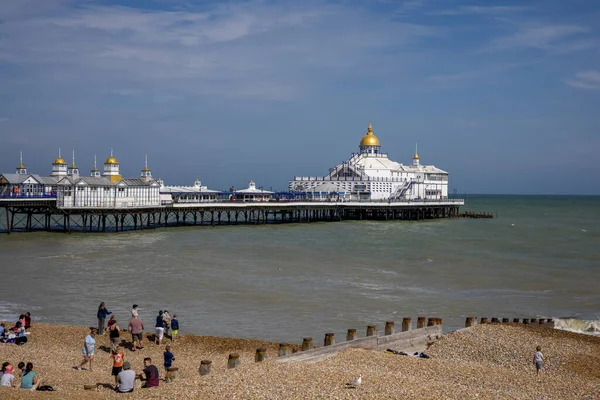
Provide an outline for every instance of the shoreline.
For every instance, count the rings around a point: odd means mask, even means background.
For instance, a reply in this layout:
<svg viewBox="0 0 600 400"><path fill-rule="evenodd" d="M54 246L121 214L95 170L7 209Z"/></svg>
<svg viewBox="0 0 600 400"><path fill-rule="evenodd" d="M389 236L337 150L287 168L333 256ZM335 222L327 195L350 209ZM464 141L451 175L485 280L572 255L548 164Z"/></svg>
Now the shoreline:
<svg viewBox="0 0 600 400"><path fill-rule="evenodd" d="M176 359L173 365L179 368L179 377L172 383L160 382L160 387L152 389L136 389L128 398L157 398L182 399L187 398L226 399L236 398L259 399L329 398L352 399L407 398L534 398L562 399L600 396L600 338L540 326L508 324L504 325L478 325L470 329L446 334L426 351L430 358L422 359L363 349L348 349L324 360L313 363L277 363L278 343L247 339L189 335L181 335L173 345L167 339L160 347L146 340L149 333L144 334L144 349L134 353L125 348L125 357L137 373L141 370L144 357L150 356L164 378L162 359L165 344L169 344ZM35 370L45 383L53 386L57 392L26 393L31 398L60 398L83 395L87 398L122 398L104 386L97 391L84 391L84 385L112 384L108 347L108 336L97 336L94 371L76 371L71 368L81 360L81 346L89 327L33 323L26 345L0 344L0 362L9 361L15 366L20 361L33 362ZM531 360L534 349L539 343L545 356L545 369L538 383ZM0 396L7 399L22 398L25 391L0 387ZM239 353L241 364L233 369L226 369L228 354ZM200 360L212 360L212 370L209 375L199 376ZM255 363L254 357L257 347L266 347L267 361ZM361 373L363 382L357 389L346 389L344 383L355 379ZM121 338L130 341L130 333L122 333Z"/></svg>

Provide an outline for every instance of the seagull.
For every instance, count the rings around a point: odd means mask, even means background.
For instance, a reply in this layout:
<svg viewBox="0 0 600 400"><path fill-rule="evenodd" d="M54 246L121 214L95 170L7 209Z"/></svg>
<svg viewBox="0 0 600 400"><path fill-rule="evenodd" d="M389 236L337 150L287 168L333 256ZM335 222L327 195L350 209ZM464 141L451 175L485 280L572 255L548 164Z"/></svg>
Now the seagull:
<svg viewBox="0 0 600 400"><path fill-rule="evenodd" d="M360 376L354 380L350 382L346 383L346 387L349 388L355 388L361 385L362 381L362 375L358 375Z"/></svg>

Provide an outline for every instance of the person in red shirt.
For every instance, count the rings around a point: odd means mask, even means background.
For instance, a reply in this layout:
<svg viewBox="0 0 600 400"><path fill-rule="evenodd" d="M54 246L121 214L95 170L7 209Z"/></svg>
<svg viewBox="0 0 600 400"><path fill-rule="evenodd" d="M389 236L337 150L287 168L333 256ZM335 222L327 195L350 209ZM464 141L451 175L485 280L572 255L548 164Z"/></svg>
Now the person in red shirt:
<svg viewBox="0 0 600 400"><path fill-rule="evenodd" d="M115 377L115 386L118 386L118 374L122 371L123 367L124 359L124 355L123 350L121 346L117 346L117 348L111 354L110 358L113 362L112 371L111 375Z"/></svg>

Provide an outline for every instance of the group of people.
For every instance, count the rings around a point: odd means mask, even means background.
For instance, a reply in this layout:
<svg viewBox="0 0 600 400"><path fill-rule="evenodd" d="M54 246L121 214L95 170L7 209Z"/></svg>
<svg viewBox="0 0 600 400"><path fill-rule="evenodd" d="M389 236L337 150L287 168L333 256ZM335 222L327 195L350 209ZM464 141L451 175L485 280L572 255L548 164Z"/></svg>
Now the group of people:
<svg viewBox="0 0 600 400"><path fill-rule="evenodd" d="M14 343L18 345L26 344L27 340L27 334L26 330L30 328L31 324L31 316L29 312L20 315L18 320L13 327L9 328L8 329L4 323L0 323L0 343Z"/></svg>
<svg viewBox="0 0 600 400"><path fill-rule="evenodd" d="M41 380L33 370L33 365L31 362L25 363L20 361L17 367L20 372L21 382L20 386L22 389L35 390L41 385ZM16 380L14 368L10 362L3 362L0 374L0 386L11 387L16 387Z"/></svg>
<svg viewBox="0 0 600 400"><path fill-rule="evenodd" d="M133 391L136 377L145 383L141 387L148 388L158 386L159 382L159 371L152 363L151 357L144 358L144 367L140 374L136 374L129 361L125 361L125 354L121 345L121 339L120 335L122 331L113 313L106 308L106 304L102 302L99 306L97 312L98 328L91 328L89 334L85 337L82 348L83 358L81 362L72 368L82 370L89 362L89 370L92 371L96 344L96 335L108 332L110 344L110 359L112 363L112 370L111 374L115 380L115 388L117 392L125 393ZM168 310L160 310L156 319L155 328L155 344L160 345L165 335L170 332L171 341L175 343L179 330L179 323L176 313L171 319ZM144 349L142 345L144 326L138 312L138 305L134 303L130 310L131 318L126 329L131 333L131 351ZM168 344L163 354L165 371L171 367L175 358Z"/></svg>

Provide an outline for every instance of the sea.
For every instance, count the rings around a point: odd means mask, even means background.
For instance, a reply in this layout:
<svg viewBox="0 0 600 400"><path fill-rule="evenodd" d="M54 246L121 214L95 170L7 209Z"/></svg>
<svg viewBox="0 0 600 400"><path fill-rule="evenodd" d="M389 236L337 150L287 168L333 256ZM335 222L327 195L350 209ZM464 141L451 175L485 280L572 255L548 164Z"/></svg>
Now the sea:
<svg viewBox="0 0 600 400"><path fill-rule="evenodd" d="M465 317L554 318L559 328L590 334L600 334L600 197L574 196L527 196L467 195L464 210L491 212L494 219L453 219L422 221L354 221L252 226L186 227L112 233L19 233L0 236L0 320L15 320L21 312L31 311L34 322L95 326L98 303L104 302L123 327L127 325L131 304L138 304L141 318L151 330L158 311L166 309L179 316L181 333L298 342L304 337L320 338L330 331L343 338L349 327L364 335L367 325L377 325L382 332L385 322L394 320L399 327L403 317L441 317L446 331L464 327Z"/></svg>

